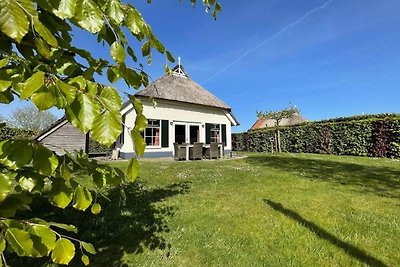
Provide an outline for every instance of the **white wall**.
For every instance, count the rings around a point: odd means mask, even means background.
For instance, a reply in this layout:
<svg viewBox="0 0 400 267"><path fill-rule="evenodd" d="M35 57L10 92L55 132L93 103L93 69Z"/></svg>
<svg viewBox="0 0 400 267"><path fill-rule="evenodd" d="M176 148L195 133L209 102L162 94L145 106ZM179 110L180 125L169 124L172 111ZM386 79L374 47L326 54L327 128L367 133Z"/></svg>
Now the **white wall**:
<svg viewBox="0 0 400 267"><path fill-rule="evenodd" d="M224 149L227 150L231 150L231 122L226 115L223 109L208 107L185 103L163 100L157 100L157 106L153 107L147 99L142 99L144 110L144 114L147 119L152 119L169 120L169 148L162 148L146 147L146 152L173 152L173 145L175 136L174 129L175 124L181 122L191 123L200 125L200 142L205 143L205 123L226 124L226 130L227 144ZM124 143L121 148L121 152L126 153L130 153L134 151L133 144L129 134L129 130L125 127L124 132ZM131 109L125 116L125 124L133 129L136 116L134 109Z"/></svg>

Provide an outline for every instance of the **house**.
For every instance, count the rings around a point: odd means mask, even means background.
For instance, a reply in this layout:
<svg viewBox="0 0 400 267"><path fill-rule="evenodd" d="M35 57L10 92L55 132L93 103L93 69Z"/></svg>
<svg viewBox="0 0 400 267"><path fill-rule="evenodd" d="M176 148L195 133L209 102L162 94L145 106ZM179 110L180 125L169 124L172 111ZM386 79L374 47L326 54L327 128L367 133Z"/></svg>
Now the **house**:
<svg viewBox="0 0 400 267"><path fill-rule="evenodd" d="M213 142L223 143L225 153L229 153L232 149L231 140L231 127L239 124L230 107L191 79L186 73L182 65L178 64L172 71L172 75L163 76L135 94L143 103L144 114L148 120L148 125L143 134L146 144L145 157L172 157L174 152L174 143L187 143L202 142L206 144ZM82 150L89 154L89 136L82 133L68 122L64 117L38 135L36 140L57 153L62 154L64 149L71 152L75 150ZM120 150L120 157L126 159L135 156L133 143L130 136L130 131L134 126L136 114L131 102L127 102L122 106L121 113L124 127L123 131L114 146ZM156 100L156 107L154 105L152 100Z"/></svg>
<svg viewBox="0 0 400 267"><path fill-rule="evenodd" d="M282 126L286 126L298 124L308 121L306 119L297 112L296 112L289 118L284 118L280 121L279 125ZM253 130L268 127L275 127L277 122L273 119L265 118L259 118L253 125L250 130Z"/></svg>
<svg viewBox="0 0 400 267"><path fill-rule="evenodd" d="M172 75L166 75L160 78L134 95L142 101L144 109L144 114L148 120L148 126L144 132L144 137L146 144L145 157L172 157L174 152L174 143L188 143L201 142L207 144L214 142L219 142L224 143L224 150L226 154L232 150L231 141L231 127L239 124L230 107L208 91L192 80L185 71L182 65L178 64L172 71ZM130 158L134 156L134 148L129 133L129 126L133 127L136 115L132 105L129 101L121 110L125 127L121 137L116 145L120 148L120 156L123 158ZM157 102L157 106L153 107L152 98Z"/></svg>

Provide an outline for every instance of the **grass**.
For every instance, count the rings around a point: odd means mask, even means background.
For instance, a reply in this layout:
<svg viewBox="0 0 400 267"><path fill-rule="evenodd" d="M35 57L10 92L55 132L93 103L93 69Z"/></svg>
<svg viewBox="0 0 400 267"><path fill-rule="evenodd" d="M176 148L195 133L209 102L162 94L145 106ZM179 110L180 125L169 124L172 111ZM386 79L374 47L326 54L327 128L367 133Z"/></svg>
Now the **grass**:
<svg viewBox="0 0 400 267"><path fill-rule="evenodd" d="M82 214L69 222L78 224L84 238L93 242L99 250L99 254L91 257L94 266L392 266L400 266L400 162L395 160L340 156L300 154L283 154L279 155L251 154L247 159L220 161L175 162L142 160L138 187L127 189L128 199L125 206L120 206L118 202L104 203L104 210L96 219ZM110 164L122 167L127 163L118 162ZM118 195L115 189L110 195Z"/></svg>

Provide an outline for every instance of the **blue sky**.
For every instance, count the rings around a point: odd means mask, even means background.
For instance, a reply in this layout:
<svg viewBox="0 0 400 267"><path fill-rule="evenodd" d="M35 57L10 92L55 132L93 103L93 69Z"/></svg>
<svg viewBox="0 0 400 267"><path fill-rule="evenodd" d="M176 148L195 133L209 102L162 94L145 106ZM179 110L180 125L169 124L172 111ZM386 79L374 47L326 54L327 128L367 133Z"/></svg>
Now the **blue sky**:
<svg viewBox="0 0 400 267"><path fill-rule="evenodd" d="M176 58L180 55L183 65L191 78L231 106L235 115L242 124L233 131L239 132L249 129L256 119L256 110L278 110L286 107L291 103L297 106L306 119L317 120L343 116L391 112L400 113L400 0L256 0L248 1L230 0L222 1L222 11L215 22L205 11L200 3L193 9L187 0L182 5L177 1L154 0L150 5L144 0L133 2L152 27L155 33ZM108 57L108 49L97 45L93 37L77 33L77 44L91 50L95 55ZM152 65L144 67L154 80L163 74L164 57L155 56ZM126 90L124 83L118 83L119 88ZM1 114L7 112L4 106L0 110Z"/></svg>

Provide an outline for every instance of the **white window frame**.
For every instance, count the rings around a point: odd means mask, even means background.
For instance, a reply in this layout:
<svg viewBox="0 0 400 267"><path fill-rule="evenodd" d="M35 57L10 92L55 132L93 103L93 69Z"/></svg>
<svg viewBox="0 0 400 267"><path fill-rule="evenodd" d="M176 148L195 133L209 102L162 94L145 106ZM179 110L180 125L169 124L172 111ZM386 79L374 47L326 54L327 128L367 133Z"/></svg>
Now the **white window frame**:
<svg viewBox="0 0 400 267"><path fill-rule="evenodd" d="M144 138L146 145L146 147L151 148L161 148L161 120L157 119L148 119L148 124L144 132ZM158 135L159 140L159 144L157 145L149 145L147 143L147 138L150 137L154 138L156 137L155 135L147 136L147 130L148 128L155 129L159 128L159 137ZM156 122L154 121L158 121L158 127L156 124L155 126L149 123L152 122ZM153 144L154 144L155 138L153 141Z"/></svg>
<svg viewBox="0 0 400 267"><path fill-rule="evenodd" d="M219 124L212 124L212 126L210 130L210 143L213 142L215 142L220 143L221 141L221 125ZM218 136L218 141L217 139L214 135L214 133L218 133L215 135Z"/></svg>

